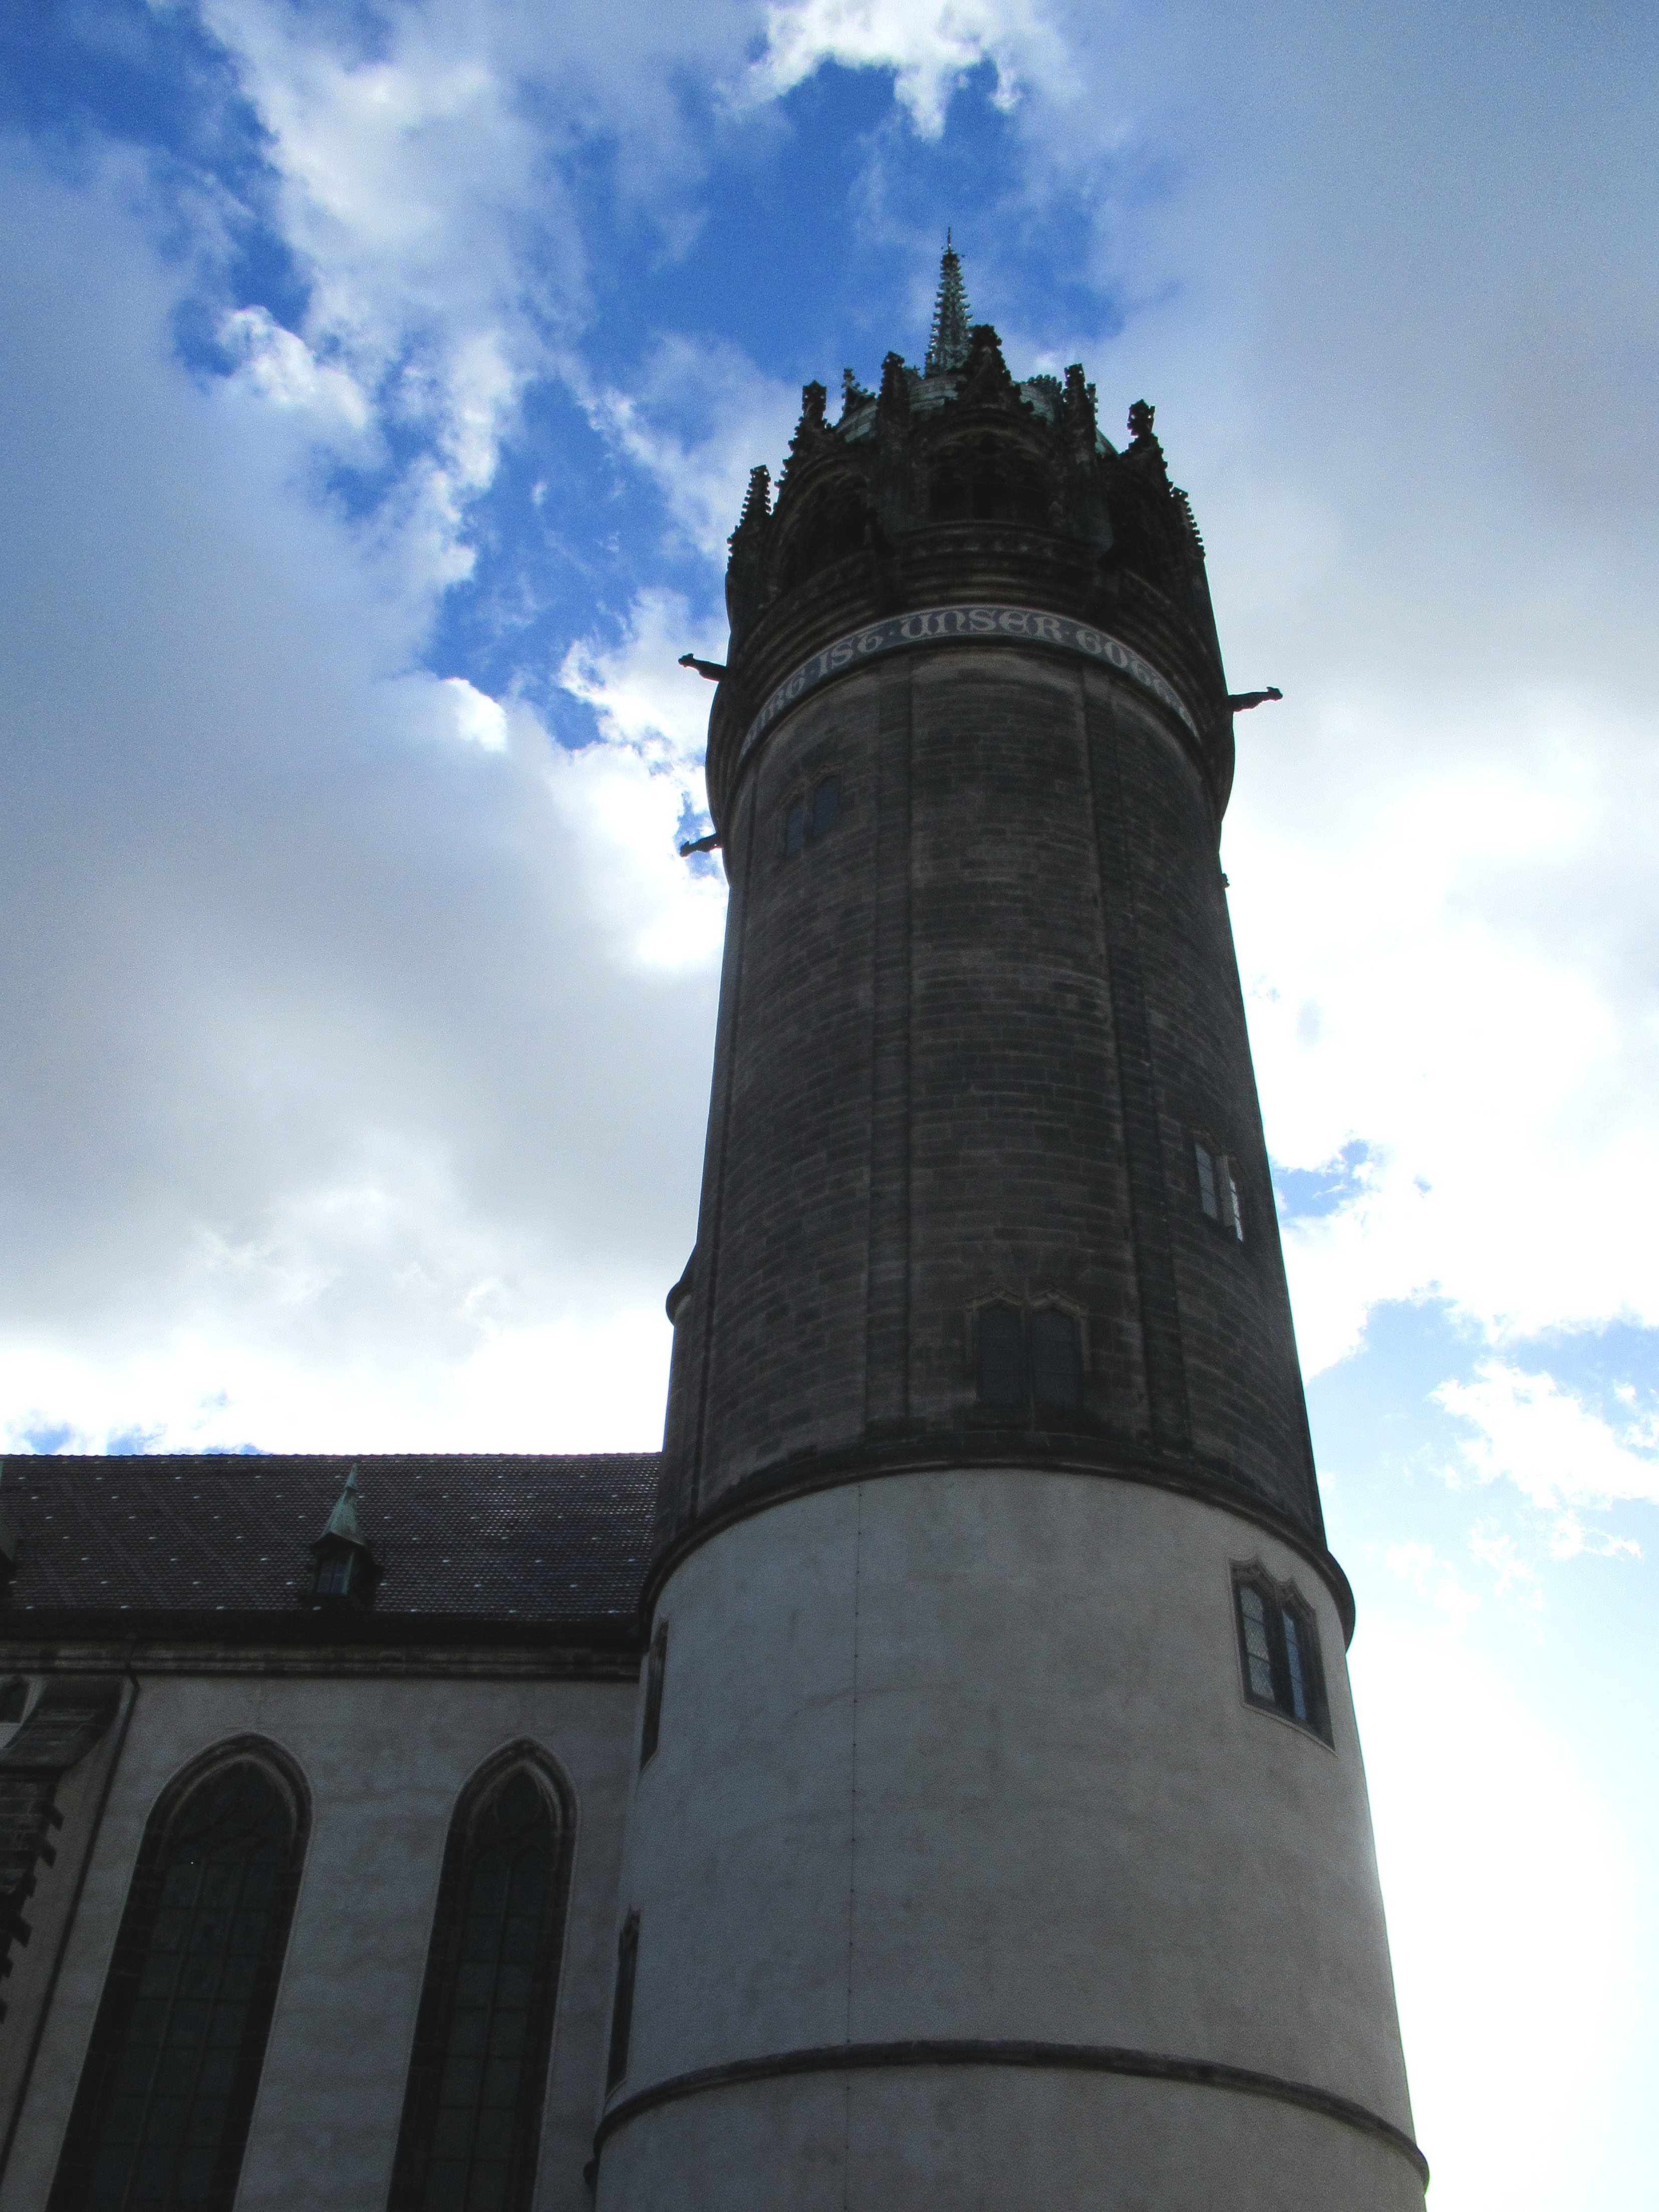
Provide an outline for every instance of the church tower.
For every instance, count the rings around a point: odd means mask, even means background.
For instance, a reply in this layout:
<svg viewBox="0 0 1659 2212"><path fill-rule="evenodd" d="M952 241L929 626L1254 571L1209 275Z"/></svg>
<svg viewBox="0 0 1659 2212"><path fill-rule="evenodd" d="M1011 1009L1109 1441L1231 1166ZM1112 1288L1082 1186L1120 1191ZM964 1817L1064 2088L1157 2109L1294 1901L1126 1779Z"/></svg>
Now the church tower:
<svg viewBox="0 0 1659 2212"><path fill-rule="evenodd" d="M712 708L708 787L732 890L696 1249L670 1301L674 1352L639 1756L620 1906L617 1989L595 2179L599 2212L1420 2212L1425 2171L1411 2124L1359 1747L1345 1667L1352 1595L1326 1545L1217 842L1234 769L1231 714L1197 529L1141 403L1121 451L1102 435L1083 368L1016 381L988 325L970 326L957 254L948 250L924 369L889 354L874 394L848 373L838 418L811 384L776 495L758 468L731 544L731 651Z"/></svg>

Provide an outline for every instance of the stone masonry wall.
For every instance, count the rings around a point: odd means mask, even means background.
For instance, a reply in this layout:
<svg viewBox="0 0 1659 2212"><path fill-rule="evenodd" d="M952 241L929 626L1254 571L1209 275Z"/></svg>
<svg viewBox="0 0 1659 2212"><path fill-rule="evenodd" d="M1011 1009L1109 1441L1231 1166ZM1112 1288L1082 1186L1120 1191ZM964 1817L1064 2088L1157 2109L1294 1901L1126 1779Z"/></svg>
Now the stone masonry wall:
<svg viewBox="0 0 1659 2212"><path fill-rule="evenodd" d="M1105 670L1015 645L975 644L900 654L807 698L776 726L735 793L724 848L733 888L699 1243L678 1326L661 1538L667 1539L739 1483L792 1479L836 1455L899 1458L954 1441L1042 1464L1122 1457L1251 1493L1319 1540L1318 1508L1264 1146L1205 777L1164 714ZM1060 1434L1009 1427L975 1406L970 1343L975 1303L999 1292L1071 1307L1085 1330L1085 1402ZM1242 1245L1201 1212L1192 1144L1200 1133L1236 1161L1247 1234ZM836 826L793 857L784 850L788 808L833 775L842 788Z"/></svg>

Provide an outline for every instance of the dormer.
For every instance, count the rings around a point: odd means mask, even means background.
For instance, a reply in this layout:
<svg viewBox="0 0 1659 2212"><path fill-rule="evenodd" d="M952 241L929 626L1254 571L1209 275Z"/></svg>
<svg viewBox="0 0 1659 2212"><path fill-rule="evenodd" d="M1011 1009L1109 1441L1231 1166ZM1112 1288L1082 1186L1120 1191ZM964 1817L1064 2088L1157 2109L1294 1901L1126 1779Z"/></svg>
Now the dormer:
<svg viewBox="0 0 1659 2212"><path fill-rule="evenodd" d="M354 1462L341 1494L319 1537L312 1543L313 1569L300 1593L301 1602L319 1607L370 1606L381 1571L360 1527L357 1468Z"/></svg>

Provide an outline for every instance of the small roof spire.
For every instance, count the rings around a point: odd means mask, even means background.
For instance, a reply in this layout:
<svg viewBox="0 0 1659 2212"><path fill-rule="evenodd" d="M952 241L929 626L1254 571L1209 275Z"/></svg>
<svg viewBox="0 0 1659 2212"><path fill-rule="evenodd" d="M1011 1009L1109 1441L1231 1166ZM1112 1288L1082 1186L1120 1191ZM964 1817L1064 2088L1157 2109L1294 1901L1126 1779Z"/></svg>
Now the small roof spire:
<svg viewBox="0 0 1659 2212"><path fill-rule="evenodd" d="M929 376L959 368L966 361L969 349L969 309L962 278L960 258L951 243L951 230L947 227L947 242L941 258L940 276L925 367Z"/></svg>
<svg viewBox="0 0 1659 2212"><path fill-rule="evenodd" d="M343 1491L325 1526L320 1540L331 1537L368 1548L358 1522L357 1463L353 1462Z"/></svg>

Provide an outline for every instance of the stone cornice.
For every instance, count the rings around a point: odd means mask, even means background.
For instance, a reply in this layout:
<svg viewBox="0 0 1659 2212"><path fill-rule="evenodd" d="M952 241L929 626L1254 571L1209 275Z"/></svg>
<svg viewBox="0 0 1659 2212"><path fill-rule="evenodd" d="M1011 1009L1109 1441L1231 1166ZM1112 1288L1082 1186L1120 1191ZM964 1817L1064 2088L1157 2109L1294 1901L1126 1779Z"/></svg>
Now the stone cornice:
<svg viewBox="0 0 1659 2212"><path fill-rule="evenodd" d="M636 1682L641 1662L638 1650L521 1650L414 1644L365 1650L228 1644L118 1643L69 1636L60 1639L6 1639L0 1646L6 1668L12 1673L58 1676L105 1674L130 1665L140 1679L159 1677L362 1680L410 1679L460 1680Z"/></svg>

